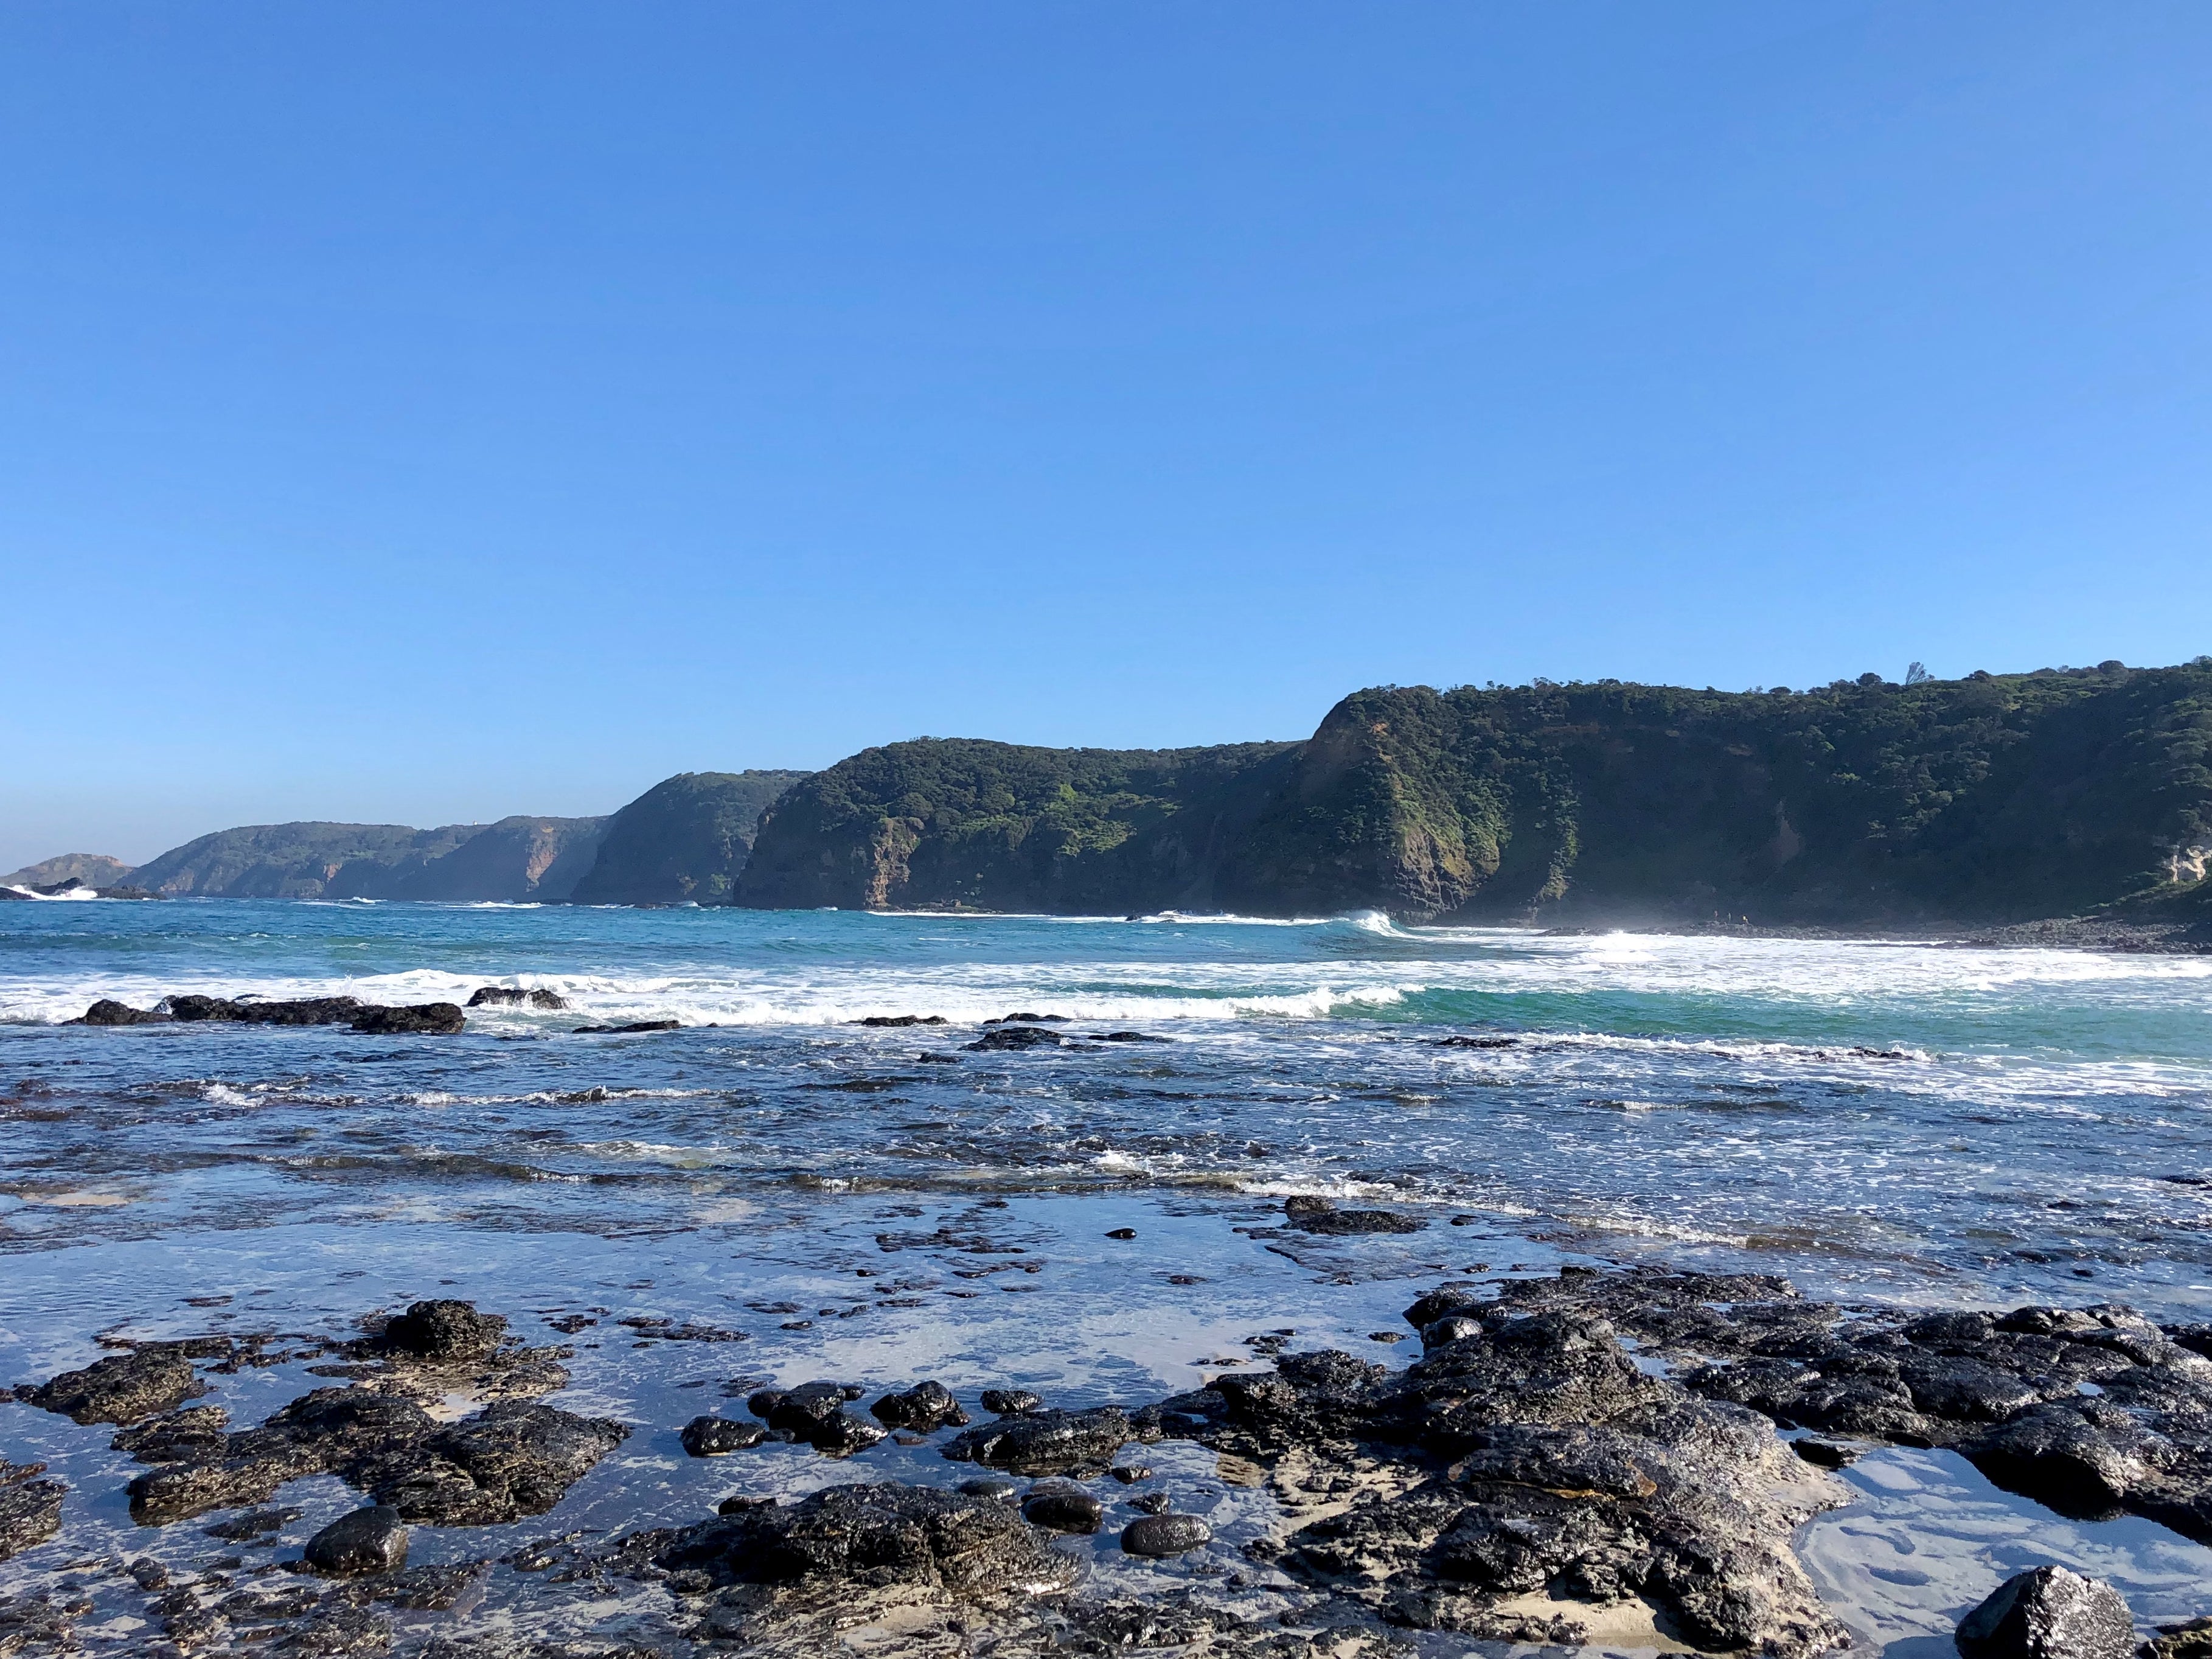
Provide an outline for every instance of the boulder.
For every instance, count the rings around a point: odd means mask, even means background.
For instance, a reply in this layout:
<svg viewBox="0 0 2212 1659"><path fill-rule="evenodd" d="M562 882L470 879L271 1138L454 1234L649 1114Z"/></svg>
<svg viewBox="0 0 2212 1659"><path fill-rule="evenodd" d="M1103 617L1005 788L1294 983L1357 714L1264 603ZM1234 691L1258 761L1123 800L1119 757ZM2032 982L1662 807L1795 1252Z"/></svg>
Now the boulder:
<svg viewBox="0 0 2212 1659"><path fill-rule="evenodd" d="M763 1389L749 1398L748 1407L773 1430L832 1456L847 1456L882 1441L887 1434L884 1428L846 1407L857 1392L838 1383L816 1380L788 1390Z"/></svg>
<svg viewBox="0 0 2212 1659"><path fill-rule="evenodd" d="M1105 1508L1098 1498L1072 1486L1053 1486L1032 1490L1022 1504L1022 1514L1028 1522L1048 1531L1073 1534L1090 1534L1100 1529Z"/></svg>
<svg viewBox="0 0 2212 1659"><path fill-rule="evenodd" d="M927 1433L945 1425L966 1425L971 1419L942 1383L927 1380L902 1393L887 1393L870 1407L872 1416L890 1426Z"/></svg>
<svg viewBox="0 0 2212 1659"><path fill-rule="evenodd" d="M1207 1544L1212 1537L1209 1528L1200 1517L1188 1515L1164 1514L1144 1516L1124 1528L1120 1540L1121 1548L1128 1554L1150 1558L1164 1558L1183 1553Z"/></svg>
<svg viewBox="0 0 2212 1659"><path fill-rule="evenodd" d="M1035 1411L1002 1417L992 1424L967 1430L944 1449L943 1456L956 1461L970 1461L1012 1474L1025 1475L1064 1474L1078 1469L1103 1469L1137 1431L1127 1417L1117 1408L1105 1407L1086 1412Z"/></svg>
<svg viewBox="0 0 2212 1659"><path fill-rule="evenodd" d="M1964 1659L2131 1659L2136 1645L2131 1614L2124 1598L2110 1584L2047 1565L2018 1575L2005 1583L1960 1623L1954 1641Z"/></svg>
<svg viewBox="0 0 2212 1659"><path fill-rule="evenodd" d="M746 1423L706 1413L694 1419L680 1431L679 1440L688 1455L701 1458L721 1455L760 1444L768 1438L768 1430L758 1423Z"/></svg>
<svg viewBox="0 0 2212 1659"><path fill-rule="evenodd" d="M503 1316L480 1314L472 1304L455 1298L420 1299L386 1322L380 1337L380 1346L420 1359L441 1364L463 1364L483 1360L494 1353L506 1336L508 1323Z"/></svg>
<svg viewBox="0 0 2212 1659"><path fill-rule="evenodd" d="M1039 1411L1042 1403L1039 1396L1028 1389L990 1389L982 1391L980 1397L984 1408L998 1416L1017 1415Z"/></svg>
<svg viewBox="0 0 2212 1659"><path fill-rule="evenodd" d="M405 1565L410 1534L397 1510L380 1504L356 1510L316 1533L307 1543L302 1555L306 1564L316 1571L331 1577L349 1577L398 1571Z"/></svg>

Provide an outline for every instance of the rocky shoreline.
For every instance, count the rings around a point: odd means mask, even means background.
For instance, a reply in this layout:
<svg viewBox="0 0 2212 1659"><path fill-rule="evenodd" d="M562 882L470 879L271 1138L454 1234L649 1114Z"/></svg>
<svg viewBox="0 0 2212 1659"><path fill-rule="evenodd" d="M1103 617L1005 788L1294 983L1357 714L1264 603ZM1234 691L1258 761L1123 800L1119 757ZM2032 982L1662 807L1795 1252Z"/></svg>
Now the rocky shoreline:
<svg viewBox="0 0 2212 1659"><path fill-rule="evenodd" d="M683 1449L726 1468L738 1491L696 1523L594 1537L563 1534L494 1559L407 1567L409 1528L483 1528L545 1514L639 1427L544 1404L568 1382L565 1347L530 1347L465 1302L422 1301L343 1343L264 1334L130 1344L89 1366L11 1391L19 1403L106 1428L140 1468L126 1486L132 1519L148 1528L199 1522L228 1553L182 1577L145 1557L76 1565L75 1586L0 1598L0 1654L62 1653L135 1616L143 1654L424 1654L447 1659L663 1653L1093 1654L1172 1647L1189 1655L1408 1654L1423 1635L1516 1644L1650 1648L1809 1659L1849 1643L1792 1551L1795 1529L1848 1496L1831 1471L1878 1444L1954 1449L1999 1486L2077 1518L2133 1514L2212 1542L2212 1326L2160 1326L2118 1305L1917 1315L1813 1300L1774 1277L1566 1269L1555 1278L1445 1283L1406 1309L1422 1356L1401 1370L1336 1351L1291 1352L1285 1334L1251 1339L1272 1369L1226 1371L1169 1399L1066 1411L1009 1388L967 1401L927 1379L878 1395L832 1379L751 1392L682 1426ZM850 1480L786 1503L743 1491L747 1453L777 1442L843 1462L890 1438L940 1453L943 1483ZM652 1635L607 1644L505 1633L477 1618L495 1567L555 1605L643 1600ZM1273 1502L1275 1524L1237 1552L1214 1542L1145 1459L1190 1444ZM64 1536L70 1495L34 1466L0 1468L0 1559ZM2026 1596L2087 1596L2056 1580L2009 1591L1971 1659L2112 1659L2111 1601L2073 1619L2089 1646L2003 1645ZM240 1369L300 1362L325 1382L244 1429L204 1396ZM291 1555L276 1549L289 1482L335 1475L365 1501ZM1110 1535L1133 1570L1170 1562L1153 1589L1094 1582L1055 1536ZM2191 1659L2212 1643L2212 1626L2160 1638L2160 1659Z"/></svg>

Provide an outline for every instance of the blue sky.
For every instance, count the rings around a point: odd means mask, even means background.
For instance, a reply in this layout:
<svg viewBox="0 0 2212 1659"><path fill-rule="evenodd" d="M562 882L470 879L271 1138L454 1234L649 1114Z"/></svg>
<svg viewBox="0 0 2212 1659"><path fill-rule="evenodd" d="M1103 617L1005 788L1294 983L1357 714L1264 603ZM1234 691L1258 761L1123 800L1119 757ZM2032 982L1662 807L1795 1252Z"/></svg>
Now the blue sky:
<svg viewBox="0 0 2212 1659"><path fill-rule="evenodd" d="M611 809L676 769L823 764L866 744L926 733L1131 746L1302 735L1358 685L1609 676L1736 687L1882 672L2179 660L2212 647L2212 11L2200 5L819 3L222 5L20 0L0 11L1 868L69 848L142 858L210 827L307 816L419 823Z"/></svg>

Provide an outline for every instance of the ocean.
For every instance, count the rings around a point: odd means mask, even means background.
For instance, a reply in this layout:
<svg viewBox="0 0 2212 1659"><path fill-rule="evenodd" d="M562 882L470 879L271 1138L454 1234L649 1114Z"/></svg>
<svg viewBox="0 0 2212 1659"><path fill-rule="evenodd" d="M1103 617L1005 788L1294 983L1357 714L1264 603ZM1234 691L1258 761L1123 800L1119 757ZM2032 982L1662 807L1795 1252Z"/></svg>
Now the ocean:
<svg viewBox="0 0 2212 1659"><path fill-rule="evenodd" d="M1926 1309L2123 1302L2169 1322L2212 1317L2212 958L1868 942L1402 927L1376 914L1285 921L1171 915L1126 919L231 901L52 902L0 906L0 1383L35 1381L98 1356L95 1340L265 1328L330 1338L418 1297L462 1297L575 1352L561 1407L621 1418L638 1431L545 1518L421 1536L418 1559L495 1553L550 1534L697 1519L739 1479L783 1494L857 1478L949 1479L932 1449L894 1445L836 1464L795 1445L711 1462L684 1456L673 1432L690 1416L758 1382L1025 1387L1065 1406L1157 1398L1242 1363L1266 1332L1404 1364L1376 1334L1437 1279L1650 1263L1785 1274L1808 1295ZM2082 1560L2128 1589L2141 1616L2186 1611L2212 1554L2148 1522L2069 1522L1996 1491L1949 1454L1893 1449L1854 1465L1859 1502L1810 1524L1800 1554L1865 1643L1931 1643L2014 1559ZM64 1537L0 1566L0 1594L95 1554L207 1551L195 1528L134 1528L119 1492L132 1468L100 1429L0 1404L0 1456L46 1461L73 1488ZM473 1008L459 1036L368 1036L337 1027L64 1025L102 996L147 1007L168 993L462 1002L484 985L554 990L568 1009ZM1204 1503L1224 1547L1266 1530L1267 1500L1166 1444L1147 1455ZM1376 1237L1284 1234L1283 1200L1301 1194L1396 1212L1424 1225ZM234 1423L252 1420L314 1381L283 1364L224 1380ZM1059 1046L975 1051L988 1020L1044 1015ZM358 1501L322 1476L286 1491L310 1524ZM519 1589L483 1617L559 1619ZM579 1035L576 1026L668 1019L677 1031ZM1136 1582L1141 1571L1103 1550L1090 1570ZM595 1630L652 1615L610 1602Z"/></svg>

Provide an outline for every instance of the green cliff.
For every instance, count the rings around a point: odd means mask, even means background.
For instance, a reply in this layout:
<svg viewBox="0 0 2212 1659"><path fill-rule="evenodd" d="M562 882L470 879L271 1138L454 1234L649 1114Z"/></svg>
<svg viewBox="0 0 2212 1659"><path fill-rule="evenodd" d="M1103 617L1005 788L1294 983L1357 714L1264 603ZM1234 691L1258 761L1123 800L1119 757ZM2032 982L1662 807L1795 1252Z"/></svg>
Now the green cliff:
<svg viewBox="0 0 2212 1659"><path fill-rule="evenodd" d="M617 812L609 823L592 865L569 895L572 902L615 905L727 902L753 847L755 829L764 807L807 774L785 770L750 770L740 773L685 773L665 781Z"/></svg>
<svg viewBox="0 0 2212 1659"><path fill-rule="evenodd" d="M866 750L794 787L768 811L733 902L753 908L942 908L1083 913L1212 904L1212 873L1295 745L1264 743L1159 751L1044 749L969 739L920 739Z"/></svg>
<svg viewBox="0 0 2212 1659"><path fill-rule="evenodd" d="M2059 671L1900 685L1869 678L1816 690L1728 693L1620 684L1362 690L1337 705L1309 742L1156 752L1043 750L976 741L923 740L864 751L796 787L767 814L734 902L764 907L964 908L1102 913L1214 907L1262 915L1323 914L1370 906L1410 920L1692 922L1716 918L1830 926L2000 923L2123 906L2179 916L2209 910L2203 878L2212 834L2212 663L2172 668Z"/></svg>

